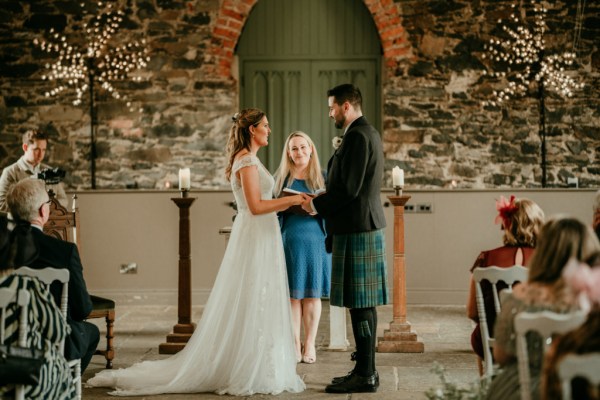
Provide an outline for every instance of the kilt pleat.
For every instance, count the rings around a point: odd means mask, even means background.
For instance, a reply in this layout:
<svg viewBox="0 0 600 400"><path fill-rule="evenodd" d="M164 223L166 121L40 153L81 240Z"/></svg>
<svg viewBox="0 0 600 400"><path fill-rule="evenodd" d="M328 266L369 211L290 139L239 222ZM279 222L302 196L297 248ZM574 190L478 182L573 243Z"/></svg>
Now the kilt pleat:
<svg viewBox="0 0 600 400"><path fill-rule="evenodd" d="M348 234L339 234L333 235L333 241L330 303L335 306L351 308L362 308L373 307L388 303L385 240L383 229L374 231Z"/></svg>

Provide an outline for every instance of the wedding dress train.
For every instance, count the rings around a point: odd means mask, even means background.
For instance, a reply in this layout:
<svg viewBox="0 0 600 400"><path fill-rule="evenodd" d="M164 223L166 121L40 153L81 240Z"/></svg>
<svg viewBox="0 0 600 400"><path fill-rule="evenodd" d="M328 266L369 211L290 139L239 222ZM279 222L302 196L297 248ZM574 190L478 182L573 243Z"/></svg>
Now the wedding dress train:
<svg viewBox="0 0 600 400"><path fill-rule="evenodd" d="M238 213L233 224L230 238L214 285L197 328L184 349L177 354L165 359L138 363L126 369L102 371L86 382L88 386L115 387L114 395L146 395L166 393L182 393L215 392L219 394L250 395L255 393L276 394L283 391L300 392L306 387L296 372L296 358L293 338L285 260L280 230L275 213L252 215L249 211L240 184L235 175L239 169L251 165L258 166L261 197L269 200L272 196L273 179L256 157L248 155L235 162L232 173L232 188L238 207Z"/></svg>

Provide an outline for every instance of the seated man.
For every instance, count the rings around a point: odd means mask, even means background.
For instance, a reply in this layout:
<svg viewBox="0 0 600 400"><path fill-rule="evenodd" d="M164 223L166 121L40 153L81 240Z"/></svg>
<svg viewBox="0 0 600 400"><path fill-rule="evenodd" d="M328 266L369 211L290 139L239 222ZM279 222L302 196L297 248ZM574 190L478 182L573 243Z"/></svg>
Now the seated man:
<svg viewBox="0 0 600 400"><path fill-rule="evenodd" d="M8 206L6 202L6 197L9 187L13 184L21 180L28 178L37 178L39 173L44 170L50 168L47 164L42 164L48 144L48 136L43 132L36 130L29 130L23 134L23 138L22 148L24 153L18 161L4 168L0 177L0 212L8 212ZM68 201L62 183L52 185L48 185L48 189L52 189L56 194L56 198L64 207L68 207Z"/></svg>
<svg viewBox="0 0 600 400"><path fill-rule="evenodd" d="M94 324L84 321L92 309L92 302L84 281L80 257L76 245L44 234L43 227L49 216L49 197L45 189L44 182L37 179L25 179L12 186L9 190L7 200L11 214L17 221L26 221L31 223L33 236L39 252L38 257L27 266L34 268L43 268L47 267L62 268L67 268L70 273L68 300L67 321L72 331L65 341L65 355L68 360L81 358L82 373L88 365L95 351L100 338L99 330ZM58 305L60 303L61 285L52 285L50 289Z"/></svg>

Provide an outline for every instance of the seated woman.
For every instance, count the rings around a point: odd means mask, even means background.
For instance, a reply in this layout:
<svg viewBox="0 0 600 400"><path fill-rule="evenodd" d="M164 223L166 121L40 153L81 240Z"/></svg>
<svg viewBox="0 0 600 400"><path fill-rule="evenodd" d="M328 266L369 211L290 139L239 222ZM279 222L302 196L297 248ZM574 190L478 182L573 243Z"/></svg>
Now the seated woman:
<svg viewBox="0 0 600 400"><path fill-rule="evenodd" d="M584 264L571 263L565 270L564 278L568 286L572 288L576 294L584 296L584 301L592 307L585 323L576 330L568 333L554 341L546 357L541 383L541 390L542 398L559 400L562 398L561 383L559 379L557 369L560 362L569 354L600 353L600 253L597 253L594 258L589 264L595 267L591 268ZM586 380L581 378L575 378L572 382L572 398L582 400L598 400L600 396L600 388L592 388Z"/></svg>
<svg viewBox="0 0 600 400"><path fill-rule="evenodd" d="M60 352L58 346L68 333L69 329L67 324L46 286L35 278L16 275L12 274L14 265L23 265L36 256L37 252L30 232L31 226L18 225L12 232L7 231L7 217L0 217L0 287L8 287L18 289L25 289L32 295L28 308L28 319L27 346L44 350L45 362L40 373L39 383L34 386L25 386L25 399L72 399L76 398L75 388L72 381L71 371L64 356ZM18 340L18 316L14 316L17 307L7 309L5 344L16 344ZM14 385L8 385L0 388L0 399L11 395L14 391Z"/></svg>
<svg viewBox="0 0 600 400"><path fill-rule="evenodd" d="M571 312L578 308L575 296L566 287L561 275L566 264L572 258L582 262L600 250L600 245L592 229L578 220L570 217L558 217L547 222L541 229L535 252L530 262L528 281L517 286L504 300L502 310L496 321L495 332L494 358L501 368L500 372L491 382L486 398L490 400L520 400L520 395L514 317L522 311L537 312L545 310L562 313ZM530 368L532 399L539 399L539 380L544 348L539 335L527 335L527 344Z"/></svg>
<svg viewBox="0 0 600 400"><path fill-rule="evenodd" d="M508 202L502 196L496 207L499 213L495 222L500 223L504 232L503 237L503 246L490 250L484 251L480 253L471 269L471 273L476 267L484 268L492 266L507 268L516 265L527 265L533 253L539 231L544 221L544 213L536 203L528 199L516 199L512 195ZM475 283L471 274L470 284L470 290L467 305L467 314L476 324L471 336L471 345L478 358L477 358L480 375L483 373L482 362L484 355L475 294ZM488 330L491 334L496 318L496 313L493 300L493 292L492 285L485 280L481 285L483 294L487 318ZM507 286L500 282L497 286L499 291Z"/></svg>

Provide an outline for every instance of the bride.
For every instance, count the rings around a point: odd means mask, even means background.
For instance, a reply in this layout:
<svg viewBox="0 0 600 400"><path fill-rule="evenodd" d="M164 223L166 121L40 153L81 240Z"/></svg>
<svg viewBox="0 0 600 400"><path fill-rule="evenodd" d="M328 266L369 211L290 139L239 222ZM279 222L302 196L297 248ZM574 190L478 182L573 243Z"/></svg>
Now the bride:
<svg viewBox="0 0 600 400"><path fill-rule="evenodd" d="M301 195L272 199L273 178L256 156L257 149L268 144L270 129L265 113L257 109L245 109L235 115L227 146L229 162L226 171L239 210L233 224L230 238L215 283L196 330L183 350L169 358L138 363L126 369L102 371L86 382L88 386L99 386L116 388L110 394L123 396L174 393L214 392L233 395L276 394L284 391L301 392L306 387L296 372L296 359L291 319L285 261L280 230L275 213L301 203L309 198Z"/></svg>

